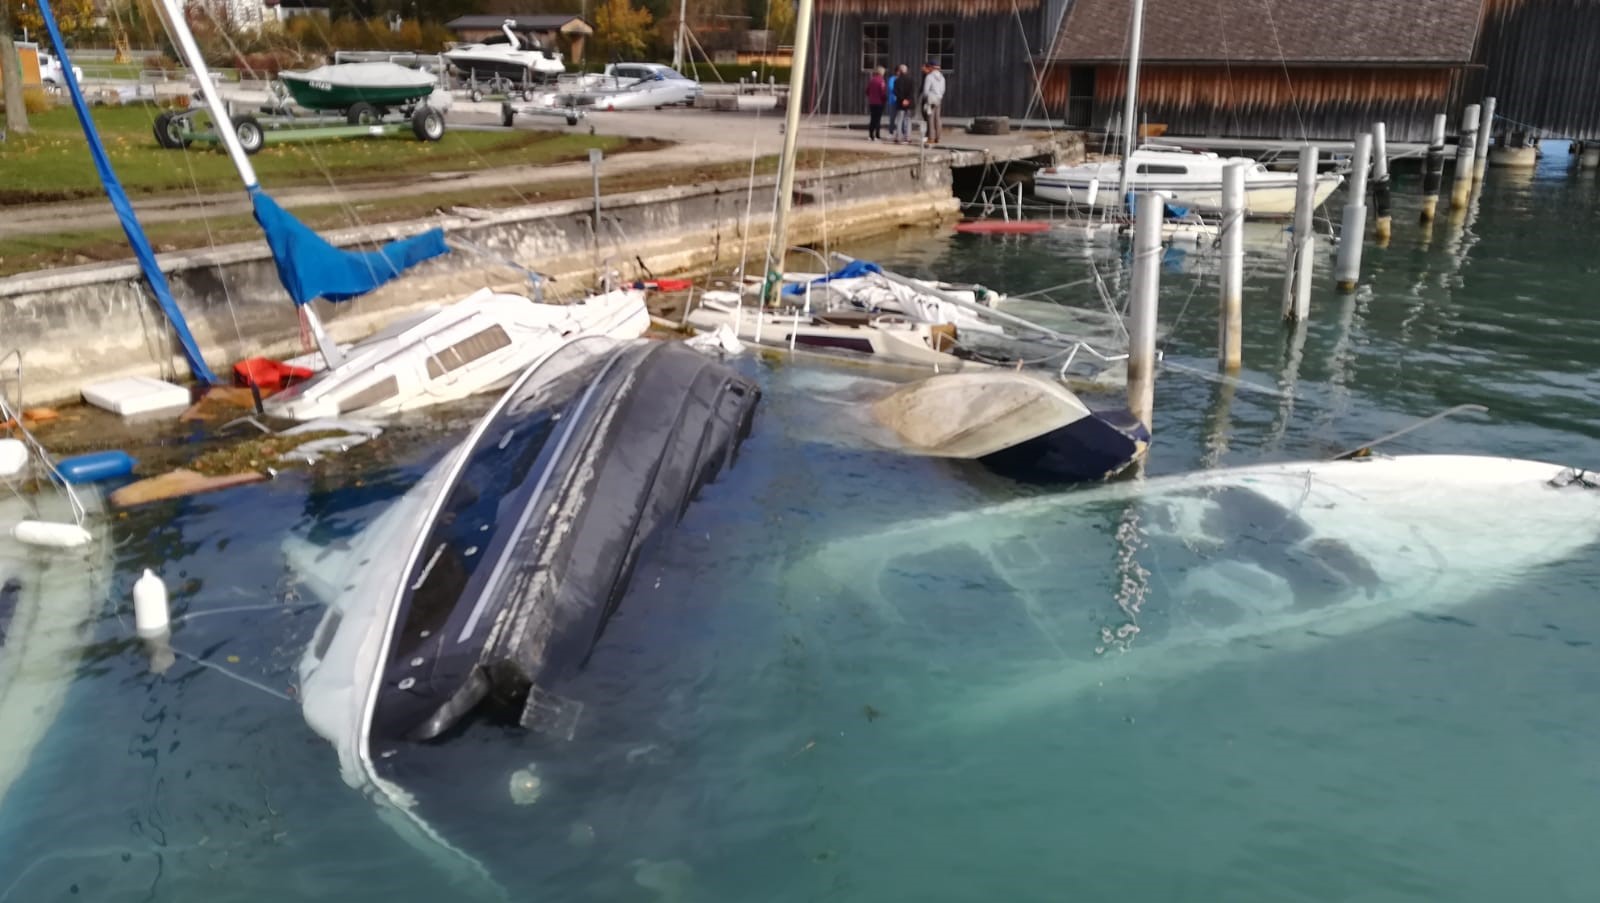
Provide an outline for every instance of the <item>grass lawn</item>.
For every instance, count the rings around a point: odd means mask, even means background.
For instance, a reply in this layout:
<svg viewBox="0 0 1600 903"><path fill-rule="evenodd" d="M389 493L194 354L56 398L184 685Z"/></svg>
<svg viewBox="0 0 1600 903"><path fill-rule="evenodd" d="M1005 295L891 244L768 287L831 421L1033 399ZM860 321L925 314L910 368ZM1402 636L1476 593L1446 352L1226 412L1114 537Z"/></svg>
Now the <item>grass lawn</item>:
<svg viewBox="0 0 1600 903"><path fill-rule="evenodd" d="M407 137L350 139L269 145L251 159L264 185L272 187L375 180L440 171L469 171L513 165L542 165L586 159L588 148L597 147L609 154L662 147L662 141L547 131L509 131L447 131L441 142L429 143ZM163 150L154 140L153 123L160 110L151 104L136 105L94 108L95 121L111 163L130 195L209 192L239 187L236 173L224 153L199 144L186 150ZM0 147L0 206L53 202L98 196L103 192L72 108L60 107L31 117L32 134L11 136Z"/></svg>
<svg viewBox="0 0 1600 903"><path fill-rule="evenodd" d="M323 231L365 224L424 219L445 207L462 206L488 209L522 202L538 203L590 196L593 182L587 177L532 185L519 196L498 188L465 191L444 189L436 193L400 197L348 207L334 204L297 207L291 211L305 224ZM52 267L125 259L131 256L125 237L118 227L0 238L0 277ZM260 239L260 230L249 215L214 217L196 222L157 222L145 226L149 240L158 252L163 252ZM607 176L602 187L608 195L683 184L700 184L748 177L750 164L738 162L649 169ZM826 163L836 167L879 156L864 152L832 152L826 153ZM800 153L799 169L802 173L815 172L824 159L821 151L809 150ZM778 159L775 155L760 158L755 165L757 174L775 173Z"/></svg>

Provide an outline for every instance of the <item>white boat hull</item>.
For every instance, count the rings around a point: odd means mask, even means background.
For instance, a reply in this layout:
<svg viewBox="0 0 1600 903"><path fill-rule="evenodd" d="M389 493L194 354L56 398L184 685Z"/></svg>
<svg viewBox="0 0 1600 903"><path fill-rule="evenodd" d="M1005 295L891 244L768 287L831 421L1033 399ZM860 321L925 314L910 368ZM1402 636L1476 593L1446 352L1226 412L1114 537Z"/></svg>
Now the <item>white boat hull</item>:
<svg viewBox="0 0 1600 903"><path fill-rule="evenodd" d="M540 304L519 295L497 294L484 289L442 309L400 323L352 347L339 366L265 400L267 414L302 421L351 415L382 416L423 408L502 388L530 365L569 338L587 334L623 339L642 337L650 323L642 291L617 290L570 304Z"/></svg>
<svg viewBox="0 0 1600 903"><path fill-rule="evenodd" d="M1091 201L1090 185L1087 181L1051 178L1041 175L1035 178L1034 192L1039 197L1053 202L1091 209L1121 208L1116 202L1115 179L1109 191L1104 184L1097 185ZM1223 210L1220 182L1214 185L1174 186L1145 186L1136 181L1130 183L1133 191L1153 190L1163 195L1174 205L1185 207L1199 214L1213 216L1221 214ZM1246 185L1246 215L1258 217L1286 217L1293 216L1297 186L1291 178L1286 184ZM1312 207L1319 207L1326 202L1343 180L1337 175L1318 176Z"/></svg>
<svg viewBox="0 0 1600 903"><path fill-rule="evenodd" d="M1223 158L1215 154L1189 151L1174 147L1150 146L1137 148L1129 158L1129 191L1155 192L1167 198L1170 203L1203 215L1219 215L1224 207L1221 195L1223 170L1230 165L1243 165L1247 216L1283 218L1294 213L1298 175L1269 171L1259 162L1245 157ZM1123 208L1126 199L1117 196L1122 166L1119 160L1040 169L1034 176L1034 194L1040 198L1087 209ZM1341 175L1325 174L1317 176L1313 207L1322 205L1342 182Z"/></svg>
<svg viewBox="0 0 1600 903"><path fill-rule="evenodd" d="M701 306L689 314L688 324L700 332L713 332L725 324L743 341L775 347L815 351L840 351L888 362L929 366L945 371L978 365L941 350L944 333L932 324L915 322L896 316L878 317L863 325L840 325L822 322L799 312L764 312L757 308L742 308L735 304L724 306L704 298Z"/></svg>

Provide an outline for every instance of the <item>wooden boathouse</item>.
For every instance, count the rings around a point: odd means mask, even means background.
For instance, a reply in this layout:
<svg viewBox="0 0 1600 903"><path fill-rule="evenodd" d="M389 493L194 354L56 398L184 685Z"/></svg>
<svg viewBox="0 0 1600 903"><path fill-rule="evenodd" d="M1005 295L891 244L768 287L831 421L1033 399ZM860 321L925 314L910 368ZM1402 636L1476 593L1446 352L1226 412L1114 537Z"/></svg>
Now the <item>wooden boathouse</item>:
<svg viewBox="0 0 1600 903"><path fill-rule="evenodd" d="M938 58L947 80L945 116L1007 115L1024 118L1045 118L1034 74L1054 34L1068 0L817 0L812 65L808 87L820 112L865 115L864 87L872 69L880 64L892 73L896 64L905 63L920 83L922 62Z"/></svg>
<svg viewBox="0 0 1600 903"><path fill-rule="evenodd" d="M1425 3L1395 3L1388 0L1230 0L1220 3L1197 3L1192 0L1146 0L1143 62L1140 75L1139 106L1142 122L1185 136L1347 139L1377 121L1386 121L1391 141L1426 141L1434 114L1457 110L1467 89L1482 0L1429 0ZM1074 0L1047 57L1042 91L1049 109L1063 111L1068 127L1104 129L1119 112L1124 98L1131 19L1129 0Z"/></svg>
<svg viewBox="0 0 1600 903"><path fill-rule="evenodd" d="M1590 141L1600 139L1600 0L1484 0L1482 26L1475 61L1483 67L1483 96L1495 96L1502 119L1496 126L1496 135L1519 131Z"/></svg>

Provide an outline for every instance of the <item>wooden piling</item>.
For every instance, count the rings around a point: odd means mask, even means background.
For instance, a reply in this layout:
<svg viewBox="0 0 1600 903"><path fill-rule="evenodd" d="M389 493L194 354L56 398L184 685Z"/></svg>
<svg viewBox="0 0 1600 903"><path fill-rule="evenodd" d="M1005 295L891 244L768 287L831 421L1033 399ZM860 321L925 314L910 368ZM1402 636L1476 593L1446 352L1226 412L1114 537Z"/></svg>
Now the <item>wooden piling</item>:
<svg viewBox="0 0 1600 903"><path fill-rule="evenodd" d="M1286 321L1302 321L1309 316L1310 289L1315 250L1313 211L1317 171L1320 157L1319 147L1308 144L1301 149L1297 172L1297 187L1292 239L1289 245L1282 301L1282 314Z"/></svg>
<svg viewBox="0 0 1600 903"><path fill-rule="evenodd" d="M1367 179L1372 147L1372 135L1363 133L1356 138L1347 202L1343 212L1343 220L1335 271L1336 287L1343 292L1354 292L1359 280L1361 258L1365 232L1366 211L1365 200Z"/></svg>
<svg viewBox="0 0 1600 903"><path fill-rule="evenodd" d="M1140 192L1137 198L1130 291L1129 346L1127 396L1129 410L1153 433L1153 390L1155 366L1155 342L1159 289L1159 266L1162 255L1161 234L1164 205L1162 198L1153 192Z"/></svg>
<svg viewBox="0 0 1600 903"><path fill-rule="evenodd" d="M1479 119L1479 106L1475 104L1468 104L1463 111L1458 138L1455 173L1451 198L1451 211L1463 211L1467 206L1473 183L1473 171L1477 145L1477 138Z"/></svg>
<svg viewBox="0 0 1600 903"><path fill-rule="evenodd" d="M1245 210L1245 172L1247 164L1234 163L1224 166L1222 184L1222 204L1223 210L1220 240L1222 257L1219 320L1219 365L1224 371L1237 372L1242 364L1242 338L1243 235Z"/></svg>
<svg viewBox="0 0 1600 903"><path fill-rule="evenodd" d="M1474 181L1481 182L1484 178L1487 166L1489 149L1492 144L1496 98L1491 96L1484 99L1481 110L1475 153L1473 176Z"/></svg>
<svg viewBox="0 0 1600 903"><path fill-rule="evenodd" d="M1420 220L1425 223L1432 222L1436 215L1438 198L1442 185L1445 137L1447 118L1445 114L1439 114L1435 116L1429 145L1426 154L1423 187L1423 200Z"/></svg>
<svg viewBox="0 0 1600 903"><path fill-rule="evenodd" d="M1387 247L1391 236L1391 192L1386 143L1386 125L1382 121L1373 124L1372 194L1375 219L1375 237L1379 247Z"/></svg>

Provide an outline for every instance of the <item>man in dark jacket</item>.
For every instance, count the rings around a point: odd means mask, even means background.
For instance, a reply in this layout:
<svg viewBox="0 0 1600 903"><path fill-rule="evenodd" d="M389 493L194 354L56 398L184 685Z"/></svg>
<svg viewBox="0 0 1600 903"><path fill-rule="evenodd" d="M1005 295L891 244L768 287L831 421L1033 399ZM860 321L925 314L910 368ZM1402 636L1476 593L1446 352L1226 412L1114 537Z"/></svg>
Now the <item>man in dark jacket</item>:
<svg viewBox="0 0 1600 903"><path fill-rule="evenodd" d="M916 93L916 87L906 64L899 64L891 86L891 114L890 131L896 143L909 143L910 124L913 114L913 104Z"/></svg>

